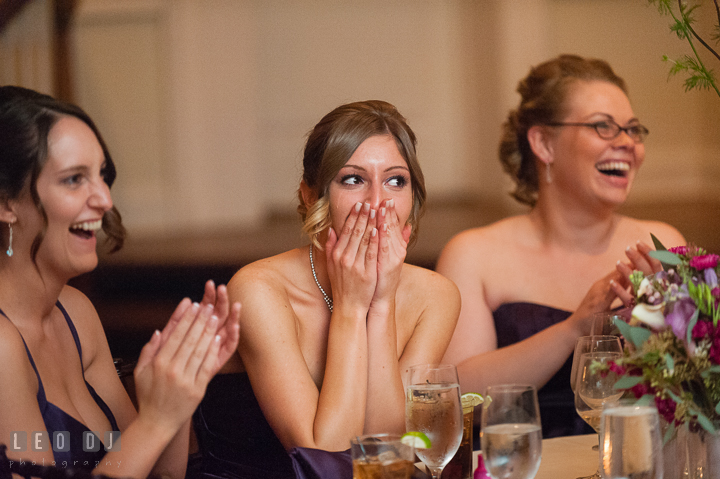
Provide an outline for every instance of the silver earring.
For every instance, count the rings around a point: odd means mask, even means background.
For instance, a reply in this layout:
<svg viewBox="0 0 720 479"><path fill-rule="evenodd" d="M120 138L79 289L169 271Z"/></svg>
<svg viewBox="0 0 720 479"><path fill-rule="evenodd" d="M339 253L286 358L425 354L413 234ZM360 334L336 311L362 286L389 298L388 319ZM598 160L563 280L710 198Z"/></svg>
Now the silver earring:
<svg viewBox="0 0 720 479"><path fill-rule="evenodd" d="M14 252L12 247L13 235L12 223L8 223L9 229L9 239L8 248L6 252L6 253L8 257L12 257Z"/></svg>
<svg viewBox="0 0 720 479"><path fill-rule="evenodd" d="M551 183L552 183L551 164L552 163L547 163L546 166L545 171L546 183L550 184Z"/></svg>

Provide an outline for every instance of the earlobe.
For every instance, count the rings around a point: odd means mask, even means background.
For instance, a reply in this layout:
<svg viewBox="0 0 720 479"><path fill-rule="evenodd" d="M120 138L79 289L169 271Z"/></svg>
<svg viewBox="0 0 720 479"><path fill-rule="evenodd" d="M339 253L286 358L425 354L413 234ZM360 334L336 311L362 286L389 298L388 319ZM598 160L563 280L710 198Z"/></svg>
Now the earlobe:
<svg viewBox="0 0 720 479"><path fill-rule="evenodd" d="M308 186L304 180L301 180L300 187L300 193L304 204L306 208L310 208L318 199L316 194L314 190Z"/></svg>
<svg viewBox="0 0 720 479"><path fill-rule="evenodd" d="M527 136L529 144L536 158L547 165L552 164L554 155L553 151L553 147L546 129L540 125L535 125L528 130Z"/></svg>
<svg viewBox="0 0 720 479"><path fill-rule="evenodd" d="M8 200L0 200L0 221L11 224L17 222L17 216L14 211L12 206Z"/></svg>

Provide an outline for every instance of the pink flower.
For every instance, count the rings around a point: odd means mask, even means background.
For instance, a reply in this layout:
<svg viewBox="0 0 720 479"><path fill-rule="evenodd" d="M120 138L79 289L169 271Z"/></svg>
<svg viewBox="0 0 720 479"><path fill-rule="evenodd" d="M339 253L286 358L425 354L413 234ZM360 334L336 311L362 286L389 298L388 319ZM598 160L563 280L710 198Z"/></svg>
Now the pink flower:
<svg viewBox="0 0 720 479"><path fill-rule="evenodd" d="M615 373L620 376L624 375L627 371L627 368L624 367L619 365L613 361L609 361L609 370Z"/></svg>
<svg viewBox="0 0 720 479"><path fill-rule="evenodd" d="M665 399L661 399L656 396L655 401L658 412L668 423L676 422L676 426L680 423L675 420L675 413L676 405L674 401L669 398Z"/></svg>
<svg viewBox="0 0 720 479"><path fill-rule="evenodd" d="M643 383L639 383L631 388L630 391L634 394L636 398L640 398L646 394L650 393L650 389L647 385Z"/></svg>
<svg viewBox="0 0 720 479"><path fill-rule="evenodd" d="M711 292L712 296L716 298L720 298L720 287L716 287L711 290Z"/></svg>
<svg viewBox="0 0 720 479"><path fill-rule="evenodd" d="M709 268L715 268L720 260L720 256L713 254L707 254L705 255L692 257L689 262L689 266L690 266L698 270L703 270Z"/></svg>
<svg viewBox="0 0 720 479"><path fill-rule="evenodd" d="M701 339L707 337L711 337L713 332L713 327L711 322L703 320L699 320L694 327L692 331L692 339Z"/></svg>
<svg viewBox="0 0 720 479"><path fill-rule="evenodd" d="M677 247L672 247L668 249L669 252L680 255L687 255L688 251L688 247L686 246L675 246Z"/></svg>

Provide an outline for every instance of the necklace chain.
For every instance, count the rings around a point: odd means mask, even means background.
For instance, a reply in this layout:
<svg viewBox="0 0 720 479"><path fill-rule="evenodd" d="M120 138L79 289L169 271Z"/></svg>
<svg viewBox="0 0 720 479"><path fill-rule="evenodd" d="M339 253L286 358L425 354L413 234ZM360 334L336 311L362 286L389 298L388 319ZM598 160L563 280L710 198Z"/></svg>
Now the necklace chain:
<svg viewBox="0 0 720 479"><path fill-rule="evenodd" d="M322 294L325 301L331 313L333 312L333 301L328 295L320 284L320 283L317 277L316 271L314 266L313 255L313 245L314 244L310 243L309 253L311 269L313 277L317 286Z"/></svg>

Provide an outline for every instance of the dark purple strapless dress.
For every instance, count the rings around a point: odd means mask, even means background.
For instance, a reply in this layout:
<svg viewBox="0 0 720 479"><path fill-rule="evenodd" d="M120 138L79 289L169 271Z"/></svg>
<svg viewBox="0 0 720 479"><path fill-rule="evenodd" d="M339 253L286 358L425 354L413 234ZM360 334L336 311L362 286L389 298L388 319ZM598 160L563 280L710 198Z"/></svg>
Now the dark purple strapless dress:
<svg viewBox="0 0 720 479"><path fill-rule="evenodd" d="M572 366L572 354L561 368L538 392L538 397L540 408L543 438L594 433L594 430L581 419L575 410L573 393L570 384L570 377ZM543 305L532 303L517 302L503 304L494 311L493 315L496 331L498 349L521 341L567 318L573 313Z"/></svg>

